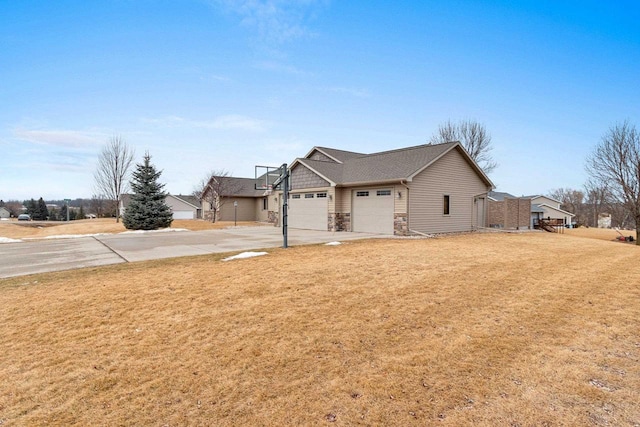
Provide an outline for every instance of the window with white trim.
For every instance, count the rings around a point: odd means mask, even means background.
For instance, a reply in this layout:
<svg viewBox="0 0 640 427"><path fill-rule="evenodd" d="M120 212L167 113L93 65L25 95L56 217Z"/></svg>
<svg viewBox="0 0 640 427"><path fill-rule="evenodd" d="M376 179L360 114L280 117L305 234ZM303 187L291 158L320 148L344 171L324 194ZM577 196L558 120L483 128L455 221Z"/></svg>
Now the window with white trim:
<svg viewBox="0 0 640 427"><path fill-rule="evenodd" d="M369 195L369 191L357 191L356 193L356 197L368 197Z"/></svg>
<svg viewBox="0 0 640 427"><path fill-rule="evenodd" d="M308 193L306 194L305 195L305 199L307 199L314 198L314 194L312 193Z"/></svg>
<svg viewBox="0 0 640 427"><path fill-rule="evenodd" d="M293 194L292 197L294 199L300 199L300 194Z"/></svg>
<svg viewBox="0 0 640 427"><path fill-rule="evenodd" d="M325 192L321 192L323 193L318 193L316 194L316 198L327 198L327 193Z"/></svg>
<svg viewBox="0 0 640 427"><path fill-rule="evenodd" d="M377 190L376 195L379 196L390 196L391 194L391 190Z"/></svg>

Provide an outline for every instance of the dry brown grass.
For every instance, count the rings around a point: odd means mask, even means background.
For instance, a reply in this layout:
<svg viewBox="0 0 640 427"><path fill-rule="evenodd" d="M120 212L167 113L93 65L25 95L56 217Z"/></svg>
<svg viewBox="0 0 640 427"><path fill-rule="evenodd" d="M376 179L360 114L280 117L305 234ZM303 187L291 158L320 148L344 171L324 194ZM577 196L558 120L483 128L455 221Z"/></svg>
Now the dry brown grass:
<svg viewBox="0 0 640 427"><path fill-rule="evenodd" d="M0 423L24 425L328 425L517 425L636 425L640 423L640 266L640 252L635 246L547 233L465 235L427 240L371 240L335 246L312 246L272 250L268 256L224 263L216 256L166 260L0 280Z"/></svg>
<svg viewBox="0 0 640 427"><path fill-rule="evenodd" d="M57 235L71 235L86 234L109 233L118 233L127 231L122 222L116 223L114 219L94 219L90 220L81 220L68 222L40 221L27 222L11 221L0 221L0 237L16 239L33 238L39 238ZM182 228L194 231L217 229L233 226L234 222L225 221L213 223L201 220L174 220L172 224L171 228ZM259 223L253 222L238 222L237 226L250 226L259 225Z"/></svg>
<svg viewBox="0 0 640 427"><path fill-rule="evenodd" d="M594 238L596 239L612 241L616 240L621 234L626 237L631 235L636 240L636 234L635 230L621 230L617 231L613 229L605 229L593 228L579 227L581 228L569 229L565 229L565 234L578 237Z"/></svg>

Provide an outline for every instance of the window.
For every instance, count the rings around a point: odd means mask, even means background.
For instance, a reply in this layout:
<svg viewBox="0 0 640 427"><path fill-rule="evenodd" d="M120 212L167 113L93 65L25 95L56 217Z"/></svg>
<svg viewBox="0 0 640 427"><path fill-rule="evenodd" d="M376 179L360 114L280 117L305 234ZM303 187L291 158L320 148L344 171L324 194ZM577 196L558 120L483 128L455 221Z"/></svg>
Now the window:
<svg viewBox="0 0 640 427"><path fill-rule="evenodd" d="M443 215L449 215L450 213L450 196L448 195L444 195L443 198Z"/></svg>
<svg viewBox="0 0 640 427"><path fill-rule="evenodd" d="M379 196L390 196L391 194L391 190L377 190L376 195Z"/></svg>
<svg viewBox="0 0 640 427"><path fill-rule="evenodd" d="M368 197L369 195L369 191L359 191L356 193L356 197Z"/></svg>
<svg viewBox="0 0 640 427"><path fill-rule="evenodd" d="M321 193L317 193L316 195L316 198L325 198L327 197L327 193L325 192Z"/></svg>
<svg viewBox="0 0 640 427"><path fill-rule="evenodd" d="M263 199L263 203L262 210L268 210L268 198L266 197L264 198Z"/></svg>
<svg viewBox="0 0 640 427"><path fill-rule="evenodd" d="M300 194L293 194L292 197L294 199L300 199Z"/></svg>
<svg viewBox="0 0 640 427"><path fill-rule="evenodd" d="M305 199L307 199L314 198L314 194L312 193L308 193L306 194L305 195Z"/></svg>

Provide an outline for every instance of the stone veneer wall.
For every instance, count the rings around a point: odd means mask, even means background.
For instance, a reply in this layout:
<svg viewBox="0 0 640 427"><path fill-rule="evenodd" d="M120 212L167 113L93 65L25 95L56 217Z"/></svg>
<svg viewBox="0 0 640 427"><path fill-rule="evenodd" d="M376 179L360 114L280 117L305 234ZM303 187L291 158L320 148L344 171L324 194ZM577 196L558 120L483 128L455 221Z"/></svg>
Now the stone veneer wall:
<svg viewBox="0 0 640 427"><path fill-rule="evenodd" d="M267 222L270 223L274 224L274 226L278 226L279 224L279 213L274 211L268 211L268 215Z"/></svg>
<svg viewBox="0 0 640 427"><path fill-rule="evenodd" d="M328 231L350 231L350 218L351 214L349 213L344 214L342 213L333 213L328 215Z"/></svg>
<svg viewBox="0 0 640 427"><path fill-rule="evenodd" d="M409 235L408 223L407 218L407 213L394 213L394 235L405 236Z"/></svg>

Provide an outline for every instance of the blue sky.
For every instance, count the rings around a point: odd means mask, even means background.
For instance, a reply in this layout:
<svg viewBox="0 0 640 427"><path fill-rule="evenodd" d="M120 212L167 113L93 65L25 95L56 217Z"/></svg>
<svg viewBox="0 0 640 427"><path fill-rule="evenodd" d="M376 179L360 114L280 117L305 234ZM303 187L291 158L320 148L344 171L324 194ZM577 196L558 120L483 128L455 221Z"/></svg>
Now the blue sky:
<svg viewBox="0 0 640 427"><path fill-rule="evenodd" d="M584 159L611 125L628 119L640 127L640 5L630 1L421 1L237 0L61 0L53 2L0 0L0 199L92 197L93 173L100 149L113 135L121 135L136 151L137 162L148 150L169 193L190 193L208 171L224 169L236 176L253 176L255 164L279 165L305 155L315 145L362 152L375 152L426 143L442 121L470 119L483 123L491 134L498 168L490 175L498 190L521 194L545 193L557 187L580 188L585 181Z"/></svg>

